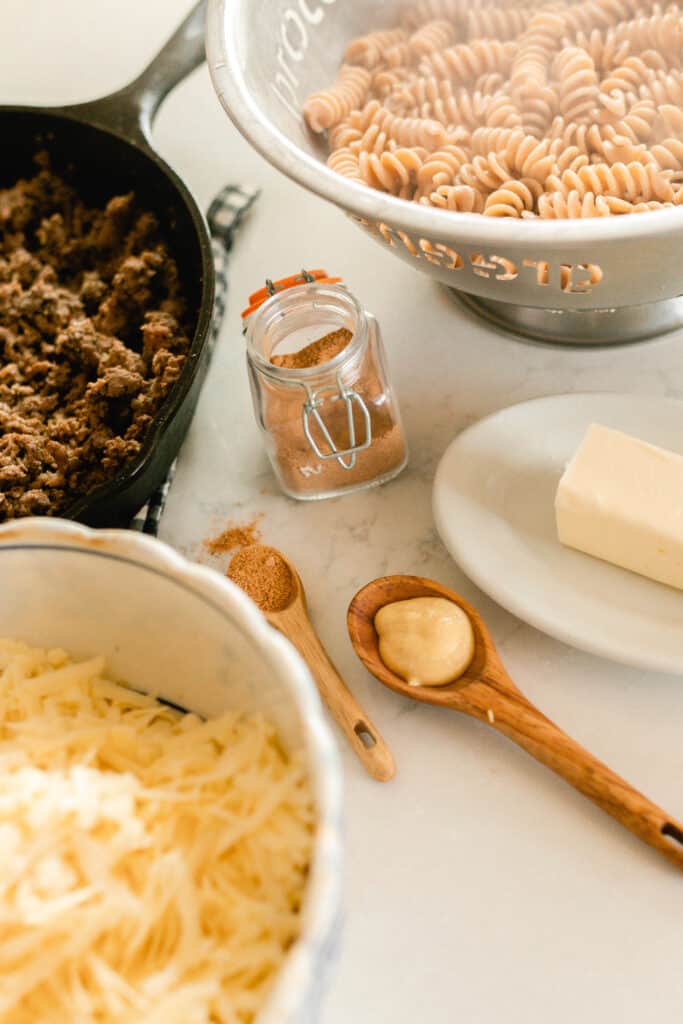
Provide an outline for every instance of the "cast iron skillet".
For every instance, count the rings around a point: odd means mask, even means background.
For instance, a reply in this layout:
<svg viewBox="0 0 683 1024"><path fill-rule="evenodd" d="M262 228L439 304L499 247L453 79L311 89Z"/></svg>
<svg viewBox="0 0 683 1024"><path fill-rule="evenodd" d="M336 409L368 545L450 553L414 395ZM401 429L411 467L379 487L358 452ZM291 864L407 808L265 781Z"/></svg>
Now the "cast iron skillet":
<svg viewBox="0 0 683 1024"><path fill-rule="evenodd" d="M213 312L214 272L209 233L203 216L186 186L152 148L151 133L153 118L166 94L204 60L206 0L201 1L145 71L132 83L116 93L93 102L62 108L0 107L0 136L3 140L0 168L0 187L11 184L23 175L34 173L33 156L40 149L48 149L55 169L64 171L89 201L104 201L115 194L134 190L145 208L154 211L160 219L178 263L194 328L189 354L180 377L155 418L140 455L105 484L70 504L63 516L97 526L124 525L163 481L188 429L208 363L208 337Z"/></svg>

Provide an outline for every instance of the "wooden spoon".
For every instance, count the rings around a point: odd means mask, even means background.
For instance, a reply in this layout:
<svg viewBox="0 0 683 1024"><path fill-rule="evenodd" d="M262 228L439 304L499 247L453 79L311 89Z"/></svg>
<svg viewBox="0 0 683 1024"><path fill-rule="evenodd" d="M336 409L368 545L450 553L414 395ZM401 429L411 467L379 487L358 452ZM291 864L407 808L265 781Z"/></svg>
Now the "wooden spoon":
<svg viewBox="0 0 683 1024"><path fill-rule="evenodd" d="M399 575L375 580L360 591L352 601L348 613L348 629L355 650L368 669L380 682L401 694L416 700L453 709L474 717L498 730L572 785L644 842L650 845L679 868L683 870L683 826L646 798L563 732L526 699L504 669L487 628L477 611L458 595L445 587L424 578ZM470 617L475 637L475 653L467 672L454 682L440 687L412 687L383 663L379 653L379 640L374 625L375 616L381 607L394 602L424 596L442 597L454 602Z"/></svg>
<svg viewBox="0 0 683 1024"><path fill-rule="evenodd" d="M392 755L381 735L356 700L326 653L309 618L304 588L298 573L291 562L278 549L271 549L285 562L291 573L294 584L291 600L287 606L276 611L264 611L268 622L290 640L302 656L310 669L322 698L368 772L375 779L383 782L391 780L395 774L395 763Z"/></svg>

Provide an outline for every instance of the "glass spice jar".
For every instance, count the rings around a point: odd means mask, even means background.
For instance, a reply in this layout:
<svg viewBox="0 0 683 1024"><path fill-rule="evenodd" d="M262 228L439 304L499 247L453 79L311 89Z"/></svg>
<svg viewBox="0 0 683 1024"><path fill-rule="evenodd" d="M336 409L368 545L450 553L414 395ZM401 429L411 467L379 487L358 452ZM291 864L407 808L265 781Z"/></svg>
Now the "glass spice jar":
<svg viewBox="0 0 683 1024"><path fill-rule="evenodd" d="M269 282L271 297L250 314L246 323L247 357L254 408L270 461L283 491L292 498L308 500L337 496L390 481L405 467L408 457L398 406L390 384L378 323L341 284L307 283L289 287L289 278L280 292Z"/></svg>

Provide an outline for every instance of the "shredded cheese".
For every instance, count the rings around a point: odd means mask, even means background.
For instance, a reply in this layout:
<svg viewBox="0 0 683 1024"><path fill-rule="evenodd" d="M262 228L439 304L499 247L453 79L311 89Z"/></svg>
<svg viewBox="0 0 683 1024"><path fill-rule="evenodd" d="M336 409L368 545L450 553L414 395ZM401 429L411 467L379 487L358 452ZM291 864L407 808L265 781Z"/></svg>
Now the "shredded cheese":
<svg viewBox="0 0 683 1024"><path fill-rule="evenodd" d="M243 1024L254 1020L300 926L299 914L312 847L314 808L302 757L287 757L278 743L274 728L263 717L228 714L206 722L106 679L102 657L75 664L63 650L34 650L14 641L0 640L0 1024Z"/></svg>

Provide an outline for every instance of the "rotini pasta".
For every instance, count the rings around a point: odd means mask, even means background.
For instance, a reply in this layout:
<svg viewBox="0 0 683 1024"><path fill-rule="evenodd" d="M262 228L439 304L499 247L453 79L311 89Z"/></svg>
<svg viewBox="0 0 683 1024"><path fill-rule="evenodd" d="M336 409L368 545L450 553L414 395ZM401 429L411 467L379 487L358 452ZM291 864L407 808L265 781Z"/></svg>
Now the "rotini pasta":
<svg viewBox="0 0 683 1024"><path fill-rule="evenodd" d="M423 157L421 151L415 147L382 152L381 157L374 153L361 152L359 156L359 168L362 178L373 187L396 194L410 187L423 165Z"/></svg>
<svg viewBox="0 0 683 1024"><path fill-rule="evenodd" d="M516 54L511 71L511 87L516 100L522 107L526 97L535 95L544 88L547 82L547 73L553 57L558 51L560 42L566 27L562 9L553 4L549 4L532 16L528 26L521 35L515 49Z"/></svg>
<svg viewBox="0 0 683 1024"><path fill-rule="evenodd" d="M586 51L576 47L565 47L556 58L555 67L558 83L560 113L566 122L589 123L595 120L597 113L597 105L599 90L597 73L592 59Z"/></svg>
<svg viewBox="0 0 683 1024"><path fill-rule="evenodd" d="M547 180L547 187L554 191L568 194L574 190L581 196L589 193L623 198L629 202L650 201L670 202L674 199L672 187L665 173L651 164L645 165L636 162L631 164L615 163L611 165L605 164L592 164L581 167L577 171L567 170L560 176L551 175Z"/></svg>
<svg viewBox="0 0 683 1024"><path fill-rule="evenodd" d="M442 19L438 19L427 23L410 37L409 45L418 57L426 56L437 51L441 50L455 42L456 32L451 22Z"/></svg>
<svg viewBox="0 0 683 1024"><path fill-rule="evenodd" d="M464 165L460 170L458 177L461 182L476 189L485 195L499 188L503 182L510 179L511 173L505 158L499 154L492 153L487 156L475 156L471 162Z"/></svg>
<svg viewBox="0 0 683 1024"><path fill-rule="evenodd" d="M453 211L482 213L484 208L484 200L482 194L477 190L466 185L444 186L439 187L428 200L424 198L419 201L444 209Z"/></svg>
<svg viewBox="0 0 683 1024"><path fill-rule="evenodd" d="M511 40L516 38L524 31L532 13L532 8L510 8L487 7L469 11L467 15L467 39L480 39L484 38L504 40Z"/></svg>
<svg viewBox="0 0 683 1024"><path fill-rule="evenodd" d="M342 65L336 84L333 88L313 95L307 100L304 110L305 117L313 130L319 132L332 127L342 121L350 111L361 104L371 84L371 75L366 69L352 65Z"/></svg>
<svg viewBox="0 0 683 1024"><path fill-rule="evenodd" d="M673 170L677 172L683 170L683 142L678 139L671 138L653 146L652 151L660 167ZM681 195L679 202L683 202L683 193Z"/></svg>
<svg viewBox="0 0 683 1024"><path fill-rule="evenodd" d="M621 118L618 128L622 135L628 138L634 143L646 142L652 134L658 111L654 103L647 98L633 103Z"/></svg>
<svg viewBox="0 0 683 1024"><path fill-rule="evenodd" d="M558 219L609 216L614 214L629 213L633 211L633 206L625 200L615 197L608 197L590 192L581 193L575 190L567 192L544 192L538 199L538 212L541 217Z"/></svg>
<svg viewBox="0 0 683 1024"><path fill-rule="evenodd" d="M640 0L586 0L566 9L564 16L568 34L574 31L590 31L596 27L603 30L620 24L633 18L637 11Z"/></svg>
<svg viewBox="0 0 683 1024"><path fill-rule="evenodd" d="M401 15L401 22L404 27L412 31L416 31L426 22L436 19L443 19L450 20L455 22L467 8L466 0L419 0L415 4L404 8Z"/></svg>
<svg viewBox="0 0 683 1024"><path fill-rule="evenodd" d="M629 41L617 36L616 31L612 29L605 31L594 29L589 33L578 32L575 37L574 44L588 53L595 67L599 72L604 73L620 65L628 57L631 50Z"/></svg>
<svg viewBox="0 0 683 1024"><path fill-rule="evenodd" d="M432 74L442 78L448 78L454 83L460 85L471 82L483 74L496 71L506 74L511 66L515 48L514 43L510 41L503 43L497 40L476 40L471 43L452 46L423 58L419 65L420 73L426 75Z"/></svg>
<svg viewBox="0 0 683 1024"><path fill-rule="evenodd" d="M670 7L666 12L638 18L617 25L613 31L614 43L627 44L630 53L635 55L647 51L658 52L669 63L679 64L683 43L683 28L680 11L675 7Z"/></svg>
<svg viewBox="0 0 683 1024"><path fill-rule="evenodd" d="M345 55L345 63L361 65L369 70L374 69L386 59L386 54L406 42L408 35L402 28L391 31L373 33L352 41L347 48Z"/></svg>
<svg viewBox="0 0 683 1024"><path fill-rule="evenodd" d="M327 132L330 168L349 179L399 197L447 211L520 218L600 217L646 212L683 203L683 4L647 0L551 0L533 8L528 0L419 0L402 8L398 26L371 32L348 43L336 85L307 99L303 114L313 132Z"/></svg>
<svg viewBox="0 0 683 1024"><path fill-rule="evenodd" d="M421 195L430 194L442 185L452 185L462 167L466 163L467 155L461 147L453 145L429 155L422 165L417 174L417 185Z"/></svg>
<svg viewBox="0 0 683 1024"><path fill-rule="evenodd" d="M641 86L646 87L652 76L652 69L642 57L631 56L627 58L621 66L615 69L601 81L600 87L601 93L608 94L616 92L623 94L637 95Z"/></svg>
<svg viewBox="0 0 683 1024"><path fill-rule="evenodd" d="M365 179L361 176L360 169L360 163L358 155L346 147L335 150L331 155L329 159L329 166L339 174L350 179L365 184Z"/></svg>
<svg viewBox="0 0 683 1024"><path fill-rule="evenodd" d="M543 190L541 185L533 179L512 179L506 182L498 189L490 194L486 200L484 212L485 216L504 216L521 217L524 212L532 211Z"/></svg>

